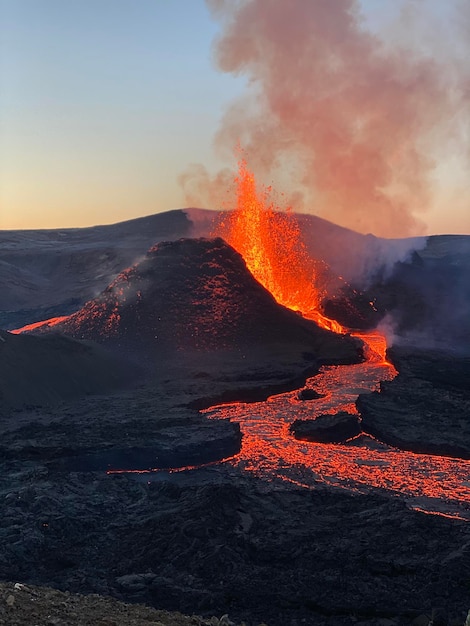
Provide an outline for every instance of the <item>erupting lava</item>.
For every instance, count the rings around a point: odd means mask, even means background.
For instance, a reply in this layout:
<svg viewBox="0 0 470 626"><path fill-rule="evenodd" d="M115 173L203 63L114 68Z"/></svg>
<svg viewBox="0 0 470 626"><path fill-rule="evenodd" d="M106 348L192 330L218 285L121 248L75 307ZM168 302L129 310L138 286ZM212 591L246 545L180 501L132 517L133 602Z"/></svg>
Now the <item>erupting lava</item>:
<svg viewBox="0 0 470 626"><path fill-rule="evenodd" d="M237 204L235 210L223 216L216 228L216 234L222 237L241 254L254 277L273 295L277 302L289 308L302 313L305 317L314 321L321 327L336 333L345 333L350 332L338 322L324 316L319 310L320 303L325 294L324 280L326 270L322 263L311 258L302 239L300 226L289 208L284 212L279 211L269 199L270 187L257 192L255 176L248 168L245 160L241 159L239 163L239 172L235 180L237 187ZM392 365L386 362L385 353L387 348L385 337L378 331L371 333L351 333L366 343L366 356L369 361L386 363L391 368L387 378L392 378L396 373Z"/></svg>
<svg viewBox="0 0 470 626"><path fill-rule="evenodd" d="M338 333L346 332L340 324L323 316L318 309L325 290L321 285L324 270L322 263L311 258L302 239L299 225L289 209L285 212L279 212L269 200L270 188L257 192L254 174L248 170L245 160L240 160L239 165L239 172L236 179L237 189L237 205L235 211L225 215L216 228L216 234L222 237L243 256L248 268L257 280L273 295L277 302L291 309L302 312L304 316L314 320L319 326Z"/></svg>

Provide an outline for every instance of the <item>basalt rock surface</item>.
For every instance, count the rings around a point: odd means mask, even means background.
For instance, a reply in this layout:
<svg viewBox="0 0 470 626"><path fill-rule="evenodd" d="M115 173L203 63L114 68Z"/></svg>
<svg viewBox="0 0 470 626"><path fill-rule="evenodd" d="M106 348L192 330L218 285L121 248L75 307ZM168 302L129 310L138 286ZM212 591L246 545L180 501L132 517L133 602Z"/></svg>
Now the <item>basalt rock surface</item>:
<svg viewBox="0 0 470 626"><path fill-rule="evenodd" d="M299 384L307 369L315 370L321 362L351 362L358 358L358 344L349 338L334 337L294 313L277 306L247 274L238 257L221 242L188 240L158 246L145 260L115 280L106 291L61 328L75 337L87 337L114 349L113 360L92 376L101 383L89 393L104 391L118 353L132 355L154 366L153 384L54 405L38 391L50 388L36 368L26 369L33 395L26 406L9 403L0 418L0 498L3 504L0 531L0 578L120 599L210 616L229 614L231 620L248 625L306 626L407 626L434 607L445 607L453 624L463 624L468 610L470 526L465 522L411 511L397 498L374 493L349 493L322 483L303 490L294 482L266 481L227 462L211 464L240 447L240 432L235 423L209 421L194 409L215 398L247 399ZM435 437L440 454L444 444L465 446L469 409L466 363L399 351L391 354L401 374L382 388L385 393L362 396L358 404L369 429L378 428L387 439L393 426L404 448ZM3 336L10 359L21 357L20 367L7 371L14 361L5 359L2 365L9 387L22 394L20 368L29 366L23 350L24 339L69 346L70 361L38 359L57 374L84 376L99 352L86 352L84 343L48 334L40 337ZM165 459L160 468L196 460L199 468L138 474L105 473L125 462L132 465L141 451ZM7 595L0 609L0 621L15 610Z"/></svg>
<svg viewBox="0 0 470 626"><path fill-rule="evenodd" d="M11 406L42 405L70 397L105 392L114 386L126 386L137 378L151 377L155 385L171 376L183 381L200 376L220 381L204 405L236 399L261 400L272 394L301 386L307 376L315 373L321 364L356 363L363 358L361 342L349 336L340 336L318 327L315 323L279 305L248 271L242 257L221 239L183 239L159 244L150 250L142 261L121 273L98 297L88 302L76 313L27 330L35 336L5 334L0 351L0 371L10 372L1 383ZM24 361L26 377L17 378ZM15 350L7 350L14 342Z"/></svg>
<svg viewBox="0 0 470 626"><path fill-rule="evenodd" d="M103 472L111 470L143 470L203 465L232 456L240 450L241 436L239 425L225 420L209 420L197 412L173 400L174 389L181 382L172 380L160 384L158 388L146 387L125 391L112 395L91 396L70 402L5 411L0 422L0 459L11 461L21 458L26 462L42 463L52 472ZM195 389L205 387L199 380L187 380L187 397L193 397ZM184 400L186 394L182 393L178 400ZM212 388L218 387L214 381Z"/></svg>
<svg viewBox="0 0 470 626"><path fill-rule="evenodd" d="M359 396L357 406L362 416L362 426L363 430L392 445L415 452L458 457L466 459L470 458L470 358L434 351L429 351L407 348L395 348L387 353L399 371L399 375L392 381L381 383L380 392Z"/></svg>
<svg viewBox="0 0 470 626"><path fill-rule="evenodd" d="M384 247L384 241L372 237L358 255L359 263L368 259L361 279L350 276L354 288L347 284L340 285L336 292L329 293L323 304L324 313L349 328L369 329L377 326L383 318L389 316L393 321L394 333L411 345L419 346L423 349L433 345L449 350L464 352L470 344L470 282L468 278L470 270L470 235L440 235L414 240L408 240L408 255L406 251L407 240L390 240ZM341 270L332 258L319 246L318 251L322 250L320 257L330 263L333 269L343 276L348 276L348 268ZM355 262L350 247L341 253L351 257L350 264L353 269ZM389 265L382 263L387 257L399 262ZM397 244L396 255L392 251ZM360 246L366 242L359 240ZM375 249L376 255L371 254Z"/></svg>
<svg viewBox="0 0 470 626"><path fill-rule="evenodd" d="M290 429L296 439L324 443L340 443L345 441L360 434L361 430L357 416L343 411L335 414L323 414L311 420L296 420L291 424Z"/></svg>
<svg viewBox="0 0 470 626"><path fill-rule="evenodd" d="M125 476L87 473L51 473L43 464L13 462L2 465L1 496L4 504L0 540L0 577L24 583L46 585L73 592L95 593L204 616L229 614L231 619L253 626L262 622L274 626L296 623L336 626L351 624L352 617L364 624L379 624L382 618L397 626L409 625L414 618L436 606L445 606L462 624L468 607L468 562L465 547L470 540L468 524L408 511L400 501L373 496L356 496L324 489L308 491L275 483L268 485L233 471L227 474L215 469L163 477L156 482L137 482Z"/></svg>
<svg viewBox="0 0 470 626"><path fill-rule="evenodd" d="M324 396L324 394L322 394L311 388L306 388L302 389L298 392L297 397L299 400L306 401L315 400L320 398Z"/></svg>
<svg viewBox="0 0 470 626"><path fill-rule="evenodd" d="M427 381L439 388L451 391L459 390L470 393L470 355L464 356L460 353L453 353L448 351L424 349L417 349L413 347L402 346L389 348L387 355L401 374L405 377ZM470 344L466 349L470 350Z"/></svg>
<svg viewBox="0 0 470 626"><path fill-rule="evenodd" d="M470 270L470 235L441 235L427 238L425 246L414 252L408 260L396 264L392 272L371 283L368 292L376 308L383 313L391 313L395 326L395 333L405 338L409 344L426 348L432 344L457 351L467 350L470 345L470 282L468 278Z"/></svg>
<svg viewBox="0 0 470 626"><path fill-rule="evenodd" d="M41 587L14 583L0 583L0 623L10 626L27 626L31 624L35 626L89 626L93 625L108 626L213 626L216 618L204 620L196 616L190 616L177 613L157 610L147 606L126 604L109 597L102 597L95 594L91 595L73 594L48 587Z"/></svg>
<svg viewBox="0 0 470 626"><path fill-rule="evenodd" d="M73 398L95 393L103 393L129 385L138 376L138 369L104 350L99 346L76 341L71 338L57 335L31 336L16 335L0 330L0 417L13 409L54 403Z"/></svg>
<svg viewBox="0 0 470 626"><path fill-rule="evenodd" d="M84 303L107 286L119 272L137 261L149 247L162 240L190 236L194 226L183 210L175 210L115 224L85 228L0 231L0 283L2 287L2 297L0 303L0 328L11 329L61 315L67 315L78 310Z"/></svg>
<svg viewBox="0 0 470 626"><path fill-rule="evenodd" d="M89 398L50 408L13 411L0 421L0 497L3 504L0 531L0 578L83 593L97 593L132 602L143 602L159 608L201 614L205 617L228 614L233 621L255 626L264 623L275 626L297 623L319 626L347 626L354 618L362 624L408 626L416 616L442 605L462 624L467 610L469 524L411 511L396 498L346 493L323 485L307 491L279 481L265 482L224 462L191 470L126 475L77 465L86 456L133 450L139 445L164 447L168 453L185 443L203 451L211 429L213 442L231 440L239 445L238 429L226 421L212 422L187 407L199 394L204 396L227 383L201 374L184 382L170 376L159 385L108 396Z"/></svg>
<svg viewBox="0 0 470 626"><path fill-rule="evenodd" d="M176 240L182 237L209 237L221 212L190 208L169 211L114 224L86 228L0 231L0 283L3 287L0 303L0 328L12 329L42 320L75 312L88 300L104 289L122 271L136 262L153 245L161 241ZM409 240L387 240L359 234L312 215L298 214L297 218L310 255L329 264L335 274L349 281L362 275L370 276L370 268L380 266L385 260L405 258L409 249L420 245Z"/></svg>

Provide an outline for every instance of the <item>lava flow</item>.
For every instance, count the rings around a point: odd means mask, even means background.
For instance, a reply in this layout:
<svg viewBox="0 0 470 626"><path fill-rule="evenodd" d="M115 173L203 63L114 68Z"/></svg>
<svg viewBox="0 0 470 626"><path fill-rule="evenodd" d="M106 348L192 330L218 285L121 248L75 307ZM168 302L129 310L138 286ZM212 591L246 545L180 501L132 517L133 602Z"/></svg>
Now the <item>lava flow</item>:
<svg viewBox="0 0 470 626"><path fill-rule="evenodd" d="M362 493L378 490L391 496L400 496L410 507L421 511L470 520L470 483L469 479L470 461L433 455L417 454L400 450L384 444L367 435L362 435L341 445L308 442L296 440L289 431L290 424L296 419L311 419L321 414L341 411L356 412L355 401L359 393L377 390L380 378L387 376L388 365L367 362L349 366L323 367L319 374L307 381L307 385L323 395L312 403L299 400L296 392L276 395L263 402L247 404L237 403L212 407L205 411L206 416L215 419L229 419L239 423L243 436L241 452L229 462L266 480L277 478L308 488L314 488L322 484Z"/></svg>
<svg viewBox="0 0 470 626"><path fill-rule="evenodd" d="M37 322L28 324L20 328L8 331L14 334L20 334L29 332L40 329L50 328L58 324L67 319L68 316L59 316Z"/></svg>
<svg viewBox="0 0 470 626"><path fill-rule="evenodd" d="M470 517L466 505L470 495L468 479L469 462L435 456L419 455L391 448L365 435L345 445L330 445L299 442L288 431L293 419L315 417L323 413L335 413L342 411L357 413L355 402L359 394L378 390L380 381L395 378L397 371L386 359L386 340L382 333L375 331L367 333L350 333L364 341L366 361L358 365L322 368L319 374L307 382L323 395L313 406L298 400L295 393L281 394L261 403L213 407L205 413L210 417L232 419L240 423L243 434L242 451L233 462L266 478L276 476L303 486L325 483L355 490L381 489L393 494L402 494L415 509L466 518ZM266 287L280 304L298 311L324 328L339 333L350 332L338 323L323 316L318 309L325 291L322 287L322 265L310 257L302 240L299 226L291 212L280 213L268 202L269 190L257 193L254 175L248 169L245 162L241 161L237 180L237 207L218 225L218 233L243 256L248 267L257 280Z"/></svg>

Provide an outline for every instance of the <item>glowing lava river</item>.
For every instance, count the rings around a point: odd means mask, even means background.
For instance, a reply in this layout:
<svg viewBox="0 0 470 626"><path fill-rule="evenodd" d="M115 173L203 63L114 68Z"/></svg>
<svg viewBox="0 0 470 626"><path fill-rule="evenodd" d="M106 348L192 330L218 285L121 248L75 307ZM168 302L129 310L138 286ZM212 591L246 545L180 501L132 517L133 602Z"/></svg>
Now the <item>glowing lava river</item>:
<svg viewBox="0 0 470 626"><path fill-rule="evenodd" d="M395 368L385 360L386 338L378 333L356 334L366 345L367 362L351 366L323 367L318 375L310 379L306 384L324 396L313 401L298 400L296 391L271 397L266 402L213 407L205 412L208 417L234 420L240 423L243 439L241 452L233 462L264 477L277 476L300 485L311 486L319 482L359 491L378 489L404 497L407 503L416 509L470 519L470 461L410 453L390 447L364 434L342 445L297 441L289 431L290 424L296 419L312 419L323 413L335 413L342 411L357 413L355 402L359 394L378 390L380 381L395 378ZM318 311L321 295L321 266L308 256L297 221L290 214L279 214L268 201L268 192L258 192L253 174L248 169L245 162L241 161L237 180L238 200L236 209L221 225L220 232L244 257L251 271L285 306L299 310L322 326L336 332L347 332L339 324L322 316Z"/></svg>
<svg viewBox="0 0 470 626"><path fill-rule="evenodd" d="M241 454L229 461L265 479L277 477L300 486L313 487L324 484L359 492L369 492L377 489L403 498L410 508L470 520L470 461L407 452L386 445L367 435L362 435L341 445L297 441L289 431L290 424L296 419L311 419L323 413L334 413L341 411L356 413L355 401L358 394L378 389L380 380L392 379L396 373L391 365L378 358L373 358L364 363L348 366L324 366L318 375L307 380L307 385L324 396L312 401L299 401L297 391L272 396L267 401L251 404L239 403L212 407L204 412L209 418L228 419L239 422L243 435Z"/></svg>
<svg viewBox="0 0 470 626"><path fill-rule="evenodd" d="M367 362L347 366L324 366L317 375L308 379L307 386L323 395L318 399L307 401L298 399L298 390L271 396L266 401L254 403L233 403L214 406L202 411L208 419L228 419L239 423L243 435L240 453L230 458L210 464L212 470L223 472L231 466L246 471L267 482L277 479L312 490L321 487L338 488L359 493L378 493L402 499L409 507L423 512L470 521L470 461L434 455L417 454L391 447L364 433L342 444L329 444L298 441L288 429L295 419L313 419L321 414L342 412L357 413L355 402L359 394L378 390L380 381L394 378L396 374L394 367L385 361L380 354L371 349ZM183 473L186 477L208 465L160 470L139 470L122 472L139 476L138 480L159 480L165 476ZM368 336L361 335L372 347L382 336L378 334Z"/></svg>
<svg viewBox="0 0 470 626"><path fill-rule="evenodd" d="M322 414L343 411L358 414L355 403L359 394L379 390L380 381L393 379L398 372L385 359L386 343L383 335L377 332L367 334L351 333L364 341L366 361L355 365L322 367L319 374L307 380L307 386L322 394L320 398L308 401L299 400L297 391L276 395L257 403L236 403L214 406L204 411L207 418L232 420L239 423L243 436L240 454L211 466L222 469L228 465L248 471L265 480L280 479L309 489L324 485L362 493L376 491L403 499L411 508L425 512L470 520L470 461L434 455L416 454L388 446L368 435L363 434L341 445L297 441L288 428L296 419L313 419ZM299 226L291 215L277 213L266 201L266 194L258 194L253 177L242 160L238 178L238 204L236 209L225 218L216 231L241 253L253 275L285 306L300 311L319 325L335 332L349 332L335 321L324 318L318 310L321 299L321 265L309 257L301 239ZM174 473L198 468L176 468L168 471ZM150 472L136 472L151 480Z"/></svg>

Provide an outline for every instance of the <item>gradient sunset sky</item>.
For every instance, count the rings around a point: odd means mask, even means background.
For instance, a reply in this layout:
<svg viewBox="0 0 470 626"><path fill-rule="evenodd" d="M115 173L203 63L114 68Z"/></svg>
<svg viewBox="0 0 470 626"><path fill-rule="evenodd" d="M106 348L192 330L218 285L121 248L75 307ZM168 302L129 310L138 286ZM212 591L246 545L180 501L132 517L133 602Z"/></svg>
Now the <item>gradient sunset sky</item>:
<svg viewBox="0 0 470 626"><path fill-rule="evenodd" d="M220 72L214 60L213 42L223 27L215 20L204 0L0 0L0 229L64 228L110 223L186 206L188 202L178 178L192 162L202 164L211 172L232 164L212 145L223 116L231 103L249 88L249 77ZM434 170L436 183L428 210L419 217L426 223L426 234L470 233L470 200L468 162L459 151L444 151ZM389 41L394 39L400 10L407 3L396 0L362 0L360 4L366 27L386 33ZM445 0L413 0L435 20L448 21L448 33L452 33L452 22L445 9ZM423 31L425 54L433 55L431 39ZM329 218L328 209L323 206L322 217Z"/></svg>

